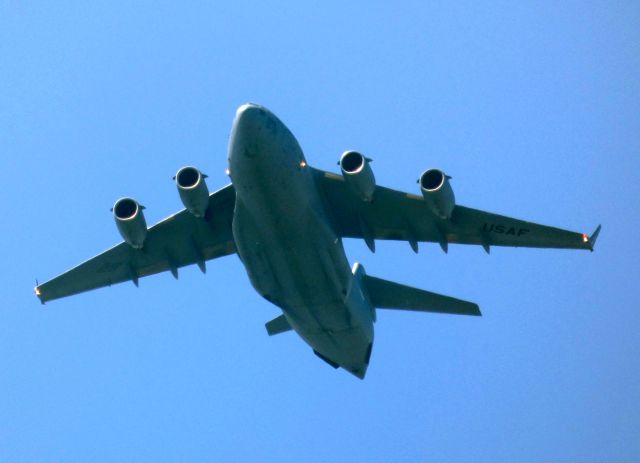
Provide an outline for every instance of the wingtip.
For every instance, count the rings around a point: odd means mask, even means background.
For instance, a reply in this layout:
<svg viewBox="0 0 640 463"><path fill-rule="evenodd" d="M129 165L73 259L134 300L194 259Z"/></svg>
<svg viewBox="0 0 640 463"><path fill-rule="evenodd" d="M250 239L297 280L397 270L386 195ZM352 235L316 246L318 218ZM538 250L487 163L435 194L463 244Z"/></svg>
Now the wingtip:
<svg viewBox="0 0 640 463"><path fill-rule="evenodd" d="M36 285L34 288L35 295L36 295L42 305L46 304L45 303L40 286L36 283Z"/></svg>

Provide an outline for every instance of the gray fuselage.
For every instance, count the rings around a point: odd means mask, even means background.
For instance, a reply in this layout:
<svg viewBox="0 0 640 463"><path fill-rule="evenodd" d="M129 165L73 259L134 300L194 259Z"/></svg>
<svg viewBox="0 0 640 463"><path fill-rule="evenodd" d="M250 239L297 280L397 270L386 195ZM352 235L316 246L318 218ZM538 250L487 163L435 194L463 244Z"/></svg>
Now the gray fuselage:
<svg viewBox="0 0 640 463"><path fill-rule="evenodd" d="M238 108L230 139L229 150L230 175L236 191L236 202L233 220L233 233L238 253L257 292L282 309L291 327L324 359L342 367L359 377L364 377L369 360L373 338L373 310L360 285L360 280L352 274L341 240L333 229L315 181L313 170L307 166L303 153L295 137L279 119L265 108L249 104Z"/></svg>

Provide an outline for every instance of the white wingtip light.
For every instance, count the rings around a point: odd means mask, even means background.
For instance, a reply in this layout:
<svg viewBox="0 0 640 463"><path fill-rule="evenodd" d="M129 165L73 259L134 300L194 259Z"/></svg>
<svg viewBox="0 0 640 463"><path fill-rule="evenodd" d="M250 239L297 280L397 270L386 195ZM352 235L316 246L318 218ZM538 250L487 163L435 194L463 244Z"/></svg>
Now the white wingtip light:
<svg viewBox="0 0 640 463"><path fill-rule="evenodd" d="M40 288L38 283L36 283L36 285L34 288L35 295L37 296L43 306L45 304L44 299L43 301L42 296Z"/></svg>

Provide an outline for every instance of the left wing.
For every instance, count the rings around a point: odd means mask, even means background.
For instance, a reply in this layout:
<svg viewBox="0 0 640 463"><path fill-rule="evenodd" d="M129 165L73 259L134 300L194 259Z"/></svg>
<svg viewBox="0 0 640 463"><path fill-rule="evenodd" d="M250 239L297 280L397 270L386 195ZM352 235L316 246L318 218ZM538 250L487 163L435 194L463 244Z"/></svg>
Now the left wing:
<svg viewBox="0 0 640 463"><path fill-rule="evenodd" d="M139 278L168 270L177 278L177 269L196 262L204 273L206 260L232 254L236 251L231 228L235 199L235 190L231 184L209 195L208 207L204 218L197 218L185 209L163 220L149 228L143 249L134 249L124 241L83 263L35 288L36 294L43 302L126 281L133 281L137 286Z"/></svg>
<svg viewBox="0 0 640 463"><path fill-rule="evenodd" d="M549 248L593 249L600 227L591 236L543 225L456 205L450 219L442 219L433 214L423 197L377 186L371 202L365 202L350 192L342 176L316 169L315 174L318 186L323 194L327 210L333 220L336 231L343 237L363 238L373 251L376 239L408 241L417 253L417 242L436 242L447 252L449 243L482 245L488 253L491 246L503 246Z"/></svg>

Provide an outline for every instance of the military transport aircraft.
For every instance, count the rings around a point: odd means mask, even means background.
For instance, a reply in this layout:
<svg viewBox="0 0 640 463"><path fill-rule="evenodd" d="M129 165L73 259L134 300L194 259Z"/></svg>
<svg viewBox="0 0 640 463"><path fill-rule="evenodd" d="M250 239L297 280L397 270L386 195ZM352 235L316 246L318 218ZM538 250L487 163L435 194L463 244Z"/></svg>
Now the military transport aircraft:
<svg viewBox="0 0 640 463"><path fill-rule="evenodd" d="M373 252L376 240L405 240L416 253L420 242L436 242L446 252L450 243L481 245L488 254L491 246L593 249L600 227L591 236L515 219L456 205L449 177L439 169L427 169L419 178L420 196L377 186L368 158L355 151L346 151L340 158L341 175L316 169L309 166L296 139L286 126L265 107L247 103L237 110L228 147L228 170L232 183L210 194L205 183L205 175L193 167L183 167L176 173L175 180L184 209L147 229L141 204L128 197L117 200L112 210L117 227L124 241L34 289L42 303L81 292L129 280L137 286L139 278L168 270L177 278L179 268L194 263L205 273L207 260L235 253L239 256L256 291L270 302L281 308L284 313L265 324L269 336L294 329L320 358L335 368L341 367L363 379L371 356L377 308L469 315L481 315L476 304L369 276L358 262L350 269L341 238L362 238Z"/></svg>

